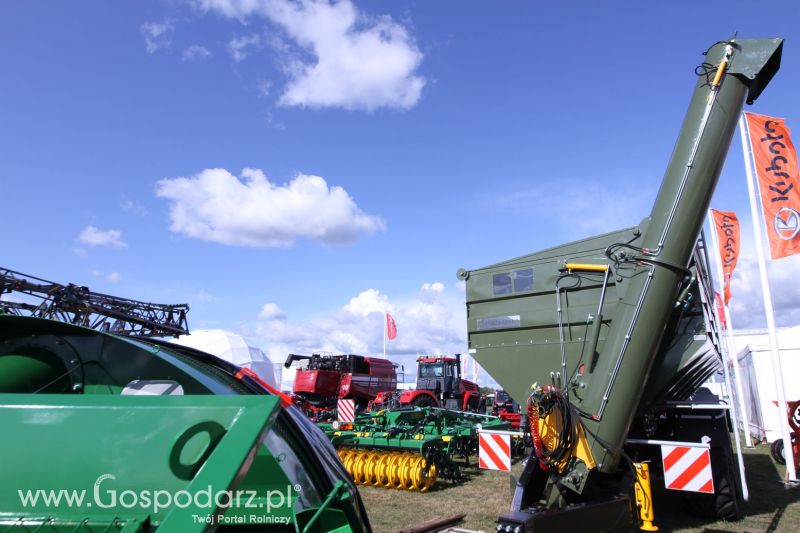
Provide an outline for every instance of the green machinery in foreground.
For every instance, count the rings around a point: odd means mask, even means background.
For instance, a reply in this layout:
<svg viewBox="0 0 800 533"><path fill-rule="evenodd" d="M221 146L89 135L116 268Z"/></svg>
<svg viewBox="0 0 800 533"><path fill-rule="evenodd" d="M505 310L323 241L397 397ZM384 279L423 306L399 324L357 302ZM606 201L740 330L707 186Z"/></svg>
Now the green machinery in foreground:
<svg viewBox="0 0 800 533"><path fill-rule="evenodd" d="M601 530L627 523L634 500L634 488L645 484L629 462L651 460L651 469L662 470L658 444L708 447L713 481L685 494L687 507L719 517L735 518L739 511L739 480L735 470L724 408L716 398L704 399L697 388L721 366L709 307L713 301L700 231L743 105L756 99L780 67L782 39L755 40L734 38L713 44L696 70L699 79L651 214L637 226L553 248L475 270L459 270L460 279L466 280L470 353L526 410L535 449L519 481L509 513L499 518L498 530L512 532L559 530ZM652 503L646 494L637 498L642 528L652 529Z"/></svg>
<svg viewBox="0 0 800 533"><path fill-rule="evenodd" d="M344 465L357 484L422 492L428 491L436 482L439 477L452 481L460 481L462 477L460 466L453 458L459 457L468 462L469 456L477 452L478 429L506 430L509 425L497 417L430 407L403 407L393 410L383 410L358 415L353 423L343 425L346 429L340 428L338 423L321 425L329 436Z"/></svg>
<svg viewBox="0 0 800 533"><path fill-rule="evenodd" d="M205 353L155 340L135 340L46 319L0 315L0 425L4 432L0 452L0 531L141 531L178 532L247 529L294 532L369 532L370 528L359 495L325 435L278 393L274 395L255 375Z"/></svg>

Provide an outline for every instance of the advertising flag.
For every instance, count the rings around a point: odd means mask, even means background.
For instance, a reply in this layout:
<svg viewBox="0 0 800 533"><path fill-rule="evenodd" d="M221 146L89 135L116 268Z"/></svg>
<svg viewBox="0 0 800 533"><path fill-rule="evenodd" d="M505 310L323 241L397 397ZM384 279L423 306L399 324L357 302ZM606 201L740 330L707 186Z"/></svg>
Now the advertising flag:
<svg viewBox="0 0 800 533"><path fill-rule="evenodd" d="M712 209L711 211L714 224L714 228L718 236L720 260L722 265L724 289L724 301L726 305L730 302L731 295L730 282L738 260L740 244L740 229L739 222L736 216L733 212L724 212Z"/></svg>
<svg viewBox="0 0 800 533"><path fill-rule="evenodd" d="M791 140L789 130L783 119L750 113L745 113L757 176L772 258L776 259L789 256L800 252L800 197L797 156L795 148Z"/></svg>
<svg viewBox="0 0 800 533"><path fill-rule="evenodd" d="M389 340L394 340L397 336L397 329L395 321L391 314L386 313L387 335Z"/></svg>
<svg viewBox="0 0 800 533"><path fill-rule="evenodd" d="M721 329L726 330L727 328L727 322L725 316L722 300L718 291L714 291L715 298L715 302L717 314L721 325Z"/></svg>

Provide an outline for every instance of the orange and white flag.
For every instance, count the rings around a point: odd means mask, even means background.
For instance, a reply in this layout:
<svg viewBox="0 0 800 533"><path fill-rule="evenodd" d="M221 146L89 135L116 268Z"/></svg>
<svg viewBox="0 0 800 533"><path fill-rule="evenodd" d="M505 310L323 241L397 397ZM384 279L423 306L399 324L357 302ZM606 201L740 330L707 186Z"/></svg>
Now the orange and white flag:
<svg viewBox="0 0 800 533"><path fill-rule="evenodd" d="M740 245L740 229L739 222L736 216L733 212L724 212L712 209L711 211L715 230L717 234L719 242L719 251L723 274L724 296L724 302L727 306L731 297L731 291L730 284L732 276L738 260Z"/></svg>
<svg viewBox="0 0 800 533"><path fill-rule="evenodd" d="M800 197L797 155L787 127L783 119L745 112L757 175L763 211L769 239L772 259L776 259L789 256L800 252Z"/></svg>

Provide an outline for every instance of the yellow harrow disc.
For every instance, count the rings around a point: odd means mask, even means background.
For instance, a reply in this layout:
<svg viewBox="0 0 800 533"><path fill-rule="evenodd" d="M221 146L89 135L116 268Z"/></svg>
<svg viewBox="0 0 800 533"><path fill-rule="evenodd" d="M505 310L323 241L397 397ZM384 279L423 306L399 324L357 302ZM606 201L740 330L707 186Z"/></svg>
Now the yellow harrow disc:
<svg viewBox="0 0 800 533"><path fill-rule="evenodd" d="M351 449L339 449L337 452L342 462L357 484L421 492L425 492L436 483L437 476L436 466L432 465L428 469L426 460L420 453Z"/></svg>

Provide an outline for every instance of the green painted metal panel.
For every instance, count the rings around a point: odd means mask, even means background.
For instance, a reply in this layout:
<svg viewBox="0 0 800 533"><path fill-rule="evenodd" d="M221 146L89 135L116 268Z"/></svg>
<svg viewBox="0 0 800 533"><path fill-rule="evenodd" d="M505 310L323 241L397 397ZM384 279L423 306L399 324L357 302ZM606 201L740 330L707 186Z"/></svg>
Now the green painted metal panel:
<svg viewBox="0 0 800 533"><path fill-rule="evenodd" d="M278 410L279 398L268 396L156 396L0 395L0 426L13 429L17 438L4 438L0 458L0 520L7 522L25 517L48 516L63 520L80 515L81 519L110 523L115 519L134 520L164 526L163 531L200 531L205 528L192 517L215 511L194 503L181 509L182 502L161 508L157 501L167 502L166 494L175 495L182 491L193 495L209 487L214 493L237 486L250 466L247 462L258 450L261 437L271 427ZM57 504L45 501L42 491L51 491L65 498ZM77 498L67 502L69 494ZM35 504L30 498L38 495Z"/></svg>

